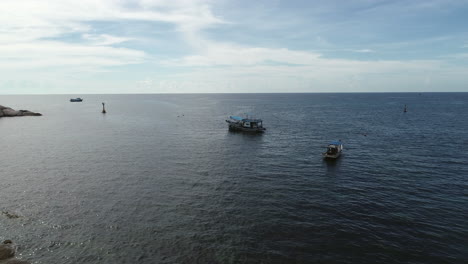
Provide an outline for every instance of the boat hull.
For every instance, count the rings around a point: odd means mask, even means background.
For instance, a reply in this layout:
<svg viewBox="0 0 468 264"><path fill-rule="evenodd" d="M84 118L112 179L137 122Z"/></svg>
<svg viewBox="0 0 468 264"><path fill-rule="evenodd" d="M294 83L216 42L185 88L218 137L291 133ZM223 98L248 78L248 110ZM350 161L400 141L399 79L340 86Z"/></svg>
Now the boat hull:
<svg viewBox="0 0 468 264"><path fill-rule="evenodd" d="M248 128L237 126L235 126L229 125L229 130L232 131L242 132L257 133L262 133L267 129L263 128Z"/></svg>
<svg viewBox="0 0 468 264"><path fill-rule="evenodd" d="M334 154L322 153L323 157L326 159L336 159L340 157L341 155L341 153Z"/></svg>
<svg viewBox="0 0 468 264"><path fill-rule="evenodd" d="M230 120L226 120L227 124L228 122L229 130L232 131L240 132L259 133L263 133L266 129L262 127L257 127L253 128L249 127L245 127L240 124L235 122L231 122Z"/></svg>

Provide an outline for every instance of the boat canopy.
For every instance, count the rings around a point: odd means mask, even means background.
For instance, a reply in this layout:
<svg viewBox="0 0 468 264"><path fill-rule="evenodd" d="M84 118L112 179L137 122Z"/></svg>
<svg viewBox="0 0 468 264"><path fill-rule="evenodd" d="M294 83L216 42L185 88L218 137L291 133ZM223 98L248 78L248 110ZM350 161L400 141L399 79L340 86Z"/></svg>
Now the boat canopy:
<svg viewBox="0 0 468 264"><path fill-rule="evenodd" d="M263 121L260 119L254 119L244 118L237 116L230 116L230 118L237 121L250 122L256 122L258 123Z"/></svg>
<svg viewBox="0 0 468 264"><path fill-rule="evenodd" d="M242 121L244 119L242 117L236 116L230 116L230 118L238 121Z"/></svg>
<svg viewBox="0 0 468 264"><path fill-rule="evenodd" d="M343 143L340 141L332 141L328 144L331 145L340 145Z"/></svg>

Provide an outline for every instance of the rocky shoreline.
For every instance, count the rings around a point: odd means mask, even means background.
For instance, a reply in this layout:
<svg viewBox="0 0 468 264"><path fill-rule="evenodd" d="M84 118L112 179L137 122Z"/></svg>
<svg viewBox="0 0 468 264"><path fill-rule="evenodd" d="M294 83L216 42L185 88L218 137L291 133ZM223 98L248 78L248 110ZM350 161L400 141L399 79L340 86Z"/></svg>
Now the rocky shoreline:
<svg viewBox="0 0 468 264"><path fill-rule="evenodd" d="M0 264L31 264L31 262L24 260L17 259L15 256L17 248L17 246L10 240L6 240L1 244L0 245Z"/></svg>
<svg viewBox="0 0 468 264"><path fill-rule="evenodd" d="M42 114L29 111L30 110L15 110L11 108L3 106L0 105L0 118L2 117L6 117L25 116L42 116Z"/></svg>

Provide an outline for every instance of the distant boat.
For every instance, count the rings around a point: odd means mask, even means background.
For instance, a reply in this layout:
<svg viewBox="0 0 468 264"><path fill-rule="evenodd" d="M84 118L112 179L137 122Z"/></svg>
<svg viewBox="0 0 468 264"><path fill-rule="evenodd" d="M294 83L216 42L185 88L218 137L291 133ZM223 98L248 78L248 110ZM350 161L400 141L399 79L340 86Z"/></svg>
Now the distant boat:
<svg viewBox="0 0 468 264"><path fill-rule="evenodd" d="M407 111L407 106L405 104L404 109L404 113L408 112Z"/></svg>
<svg viewBox="0 0 468 264"><path fill-rule="evenodd" d="M331 141L328 145L327 147L327 151L323 153L322 154L324 158L327 158L336 159L341 156L343 149L343 145L341 141Z"/></svg>
<svg viewBox="0 0 468 264"><path fill-rule="evenodd" d="M84 100L81 98L74 98L70 99L70 102L81 102Z"/></svg>
<svg viewBox="0 0 468 264"><path fill-rule="evenodd" d="M263 126L263 121L260 119L245 118L237 116L230 116L230 119L226 120L229 126L229 130L236 131L238 131L260 133L264 132L266 130Z"/></svg>

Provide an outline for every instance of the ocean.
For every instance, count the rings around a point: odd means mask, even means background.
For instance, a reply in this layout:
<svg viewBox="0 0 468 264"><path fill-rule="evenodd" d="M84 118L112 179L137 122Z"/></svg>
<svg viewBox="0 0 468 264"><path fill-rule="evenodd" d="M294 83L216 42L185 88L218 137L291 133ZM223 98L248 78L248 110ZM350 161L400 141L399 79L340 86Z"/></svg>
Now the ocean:
<svg viewBox="0 0 468 264"><path fill-rule="evenodd" d="M43 113L41 117L0 118L0 240L11 239L19 245L19 257L38 263L395 263L468 263L468 93L351 93L347 94L223 94L131 95L1 95L0 105ZM247 115L263 119L266 133L253 135L228 131L225 120L230 115ZM323 160L321 154L330 140L343 140L345 153L336 161ZM70 103L68 99L79 96L85 100L81 103ZM100 113L105 101L107 114ZM409 112L402 112L405 104Z"/></svg>

